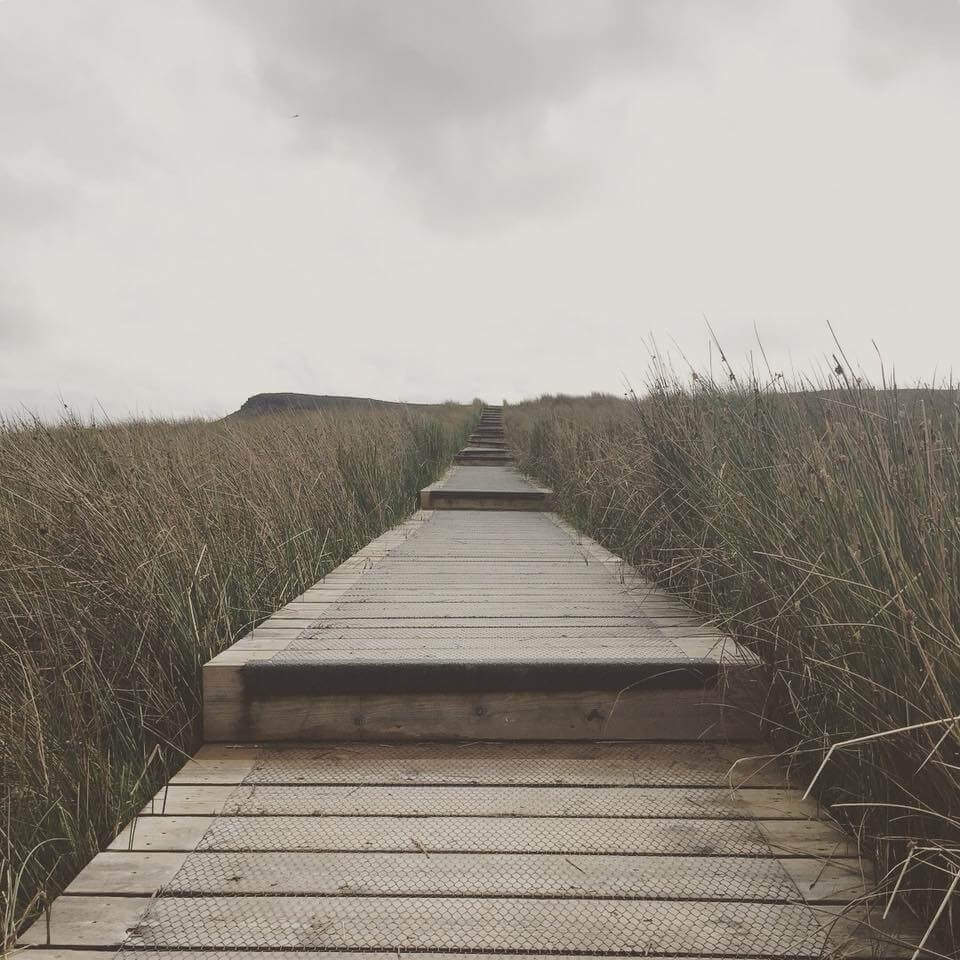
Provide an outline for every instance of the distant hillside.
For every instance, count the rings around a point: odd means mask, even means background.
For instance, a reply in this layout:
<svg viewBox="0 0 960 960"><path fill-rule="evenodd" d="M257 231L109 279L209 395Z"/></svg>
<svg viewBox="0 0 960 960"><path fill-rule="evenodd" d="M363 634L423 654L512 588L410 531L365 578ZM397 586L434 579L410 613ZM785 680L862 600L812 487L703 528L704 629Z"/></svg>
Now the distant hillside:
<svg viewBox="0 0 960 960"><path fill-rule="evenodd" d="M406 404L369 398L293 393L261 393L248 398L232 416L253 416L281 412L356 407L396 407L400 406L421 407L430 406L426 404Z"/></svg>

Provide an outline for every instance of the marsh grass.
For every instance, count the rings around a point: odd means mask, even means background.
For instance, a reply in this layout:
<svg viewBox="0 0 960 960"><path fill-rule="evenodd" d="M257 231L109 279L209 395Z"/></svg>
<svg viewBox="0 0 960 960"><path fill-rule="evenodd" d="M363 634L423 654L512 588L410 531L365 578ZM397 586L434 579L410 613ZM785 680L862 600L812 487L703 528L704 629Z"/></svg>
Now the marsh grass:
<svg viewBox="0 0 960 960"><path fill-rule="evenodd" d="M915 913L922 930L936 918L930 941L951 957L958 954L960 922L950 893L960 868L960 721L960 628L960 410L956 390L874 389L848 376L843 360L825 382L793 390L781 377L743 382L729 372L721 385L704 375L686 381L658 366L648 396L545 397L506 409L507 436L523 469L554 487L560 510L577 525L632 561L645 575L680 595L762 655L769 669L754 698L773 741L790 761L800 787L809 782L831 745L839 744L817 779L816 794L860 839L890 891L901 877L895 900Z"/></svg>
<svg viewBox="0 0 960 960"><path fill-rule="evenodd" d="M363 410L269 416L218 422L149 422L96 426L69 419L54 427L23 421L0 426L0 895L5 943L142 805L197 743L201 664L373 538L414 510L417 489L435 479L467 437L478 408L447 405L429 411Z"/></svg>

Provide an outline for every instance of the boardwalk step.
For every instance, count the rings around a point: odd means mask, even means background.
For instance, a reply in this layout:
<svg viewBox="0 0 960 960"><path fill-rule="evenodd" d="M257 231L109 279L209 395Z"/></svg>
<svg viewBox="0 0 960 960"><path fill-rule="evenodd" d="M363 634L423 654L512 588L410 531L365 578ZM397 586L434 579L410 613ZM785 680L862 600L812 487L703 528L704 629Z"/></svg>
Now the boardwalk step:
<svg viewBox="0 0 960 960"><path fill-rule="evenodd" d="M505 451L484 450L480 448L469 447L464 449L458 457L461 462L455 466L440 480L420 491L420 507L426 510L450 510L549 511L552 507L552 493L549 489L536 486L504 463L509 456ZM487 460L500 466L477 470L476 465Z"/></svg>
<svg viewBox="0 0 960 960"><path fill-rule="evenodd" d="M719 697L697 689L625 691L608 689L548 692L542 690L408 693L378 692L345 694L318 690L308 693L278 693L260 688L259 674L244 674L243 665L215 662L204 670L204 733L208 741L325 740L343 738L359 740L404 739L584 739L592 737L610 739L658 738L667 740L740 739L756 735L757 726L748 714L718 704Z"/></svg>
<svg viewBox="0 0 960 960"><path fill-rule="evenodd" d="M421 493L420 504L423 509L440 510L500 510L542 511L551 509L551 499L550 492L545 490L533 491L492 491L425 488Z"/></svg>
<svg viewBox="0 0 960 960"><path fill-rule="evenodd" d="M572 900L562 899L359 897L308 898L267 896L230 898L160 898L132 932L127 946L136 949L285 949L394 950L398 943L411 950L494 950L505 943L518 950L558 952L600 950L615 952L660 949L672 952L738 955L744 928L749 928L760 956L819 956L830 938L827 927L803 904L699 902L690 903L631 900Z"/></svg>
<svg viewBox="0 0 960 960"><path fill-rule="evenodd" d="M508 952L528 960L542 955L641 956L651 960L663 957L776 958L807 960L839 955L851 960L909 958L913 952L892 921L881 922L878 912L846 905L698 900L423 897L279 897L268 894L257 896L221 897L62 897L51 921L51 942L60 949L29 950L34 960L66 960L72 947L87 960L105 960L121 946L132 952L149 951L150 960L196 960L229 955L237 960L275 960L292 955L316 957L317 950L342 958L348 951L365 960L403 955L418 960L453 960L466 954L482 960ZM44 931L35 927L26 942L43 945Z"/></svg>
<svg viewBox="0 0 960 960"><path fill-rule="evenodd" d="M231 952L244 960L263 959L266 951L372 951L381 957L432 950L485 957L484 951L617 955L797 958L909 956L902 918L870 916L858 902L869 892L873 876L852 842L815 817L816 806L785 785L785 774L757 745L567 743L346 745L203 747L158 795L153 804L93 860L23 939L33 960L76 960L66 952L80 949L87 960L106 960L109 951L148 951L154 960L182 960Z"/></svg>
<svg viewBox="0 0 960 960"><path fill-rule="evenodd" d="M544 513L439 511L423 514L372 544L363 558L297 597L245 640L204 667L205 738L209 740L464 739L740 739L757 734L750 714L736 707L736 693L752 671L755 660L673 598L641 580L628 581L616 557ZM490 467L461 471L463 488L482 483ZM519 479L506 473L499 479L508 496Z"/></svg>

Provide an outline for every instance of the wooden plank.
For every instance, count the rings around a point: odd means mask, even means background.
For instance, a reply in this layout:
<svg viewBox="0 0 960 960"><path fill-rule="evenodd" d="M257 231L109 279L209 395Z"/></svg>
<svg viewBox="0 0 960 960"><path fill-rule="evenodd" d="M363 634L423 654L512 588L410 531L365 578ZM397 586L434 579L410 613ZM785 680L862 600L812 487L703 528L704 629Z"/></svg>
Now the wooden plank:
<svg viewBox="0 0 960 960"><path fill-rule="evenodd" d="M479 568L469 560L457 557L433 561L433 568L424 578L424 572L405 556L395 555L386 562L370 568L360 567L357 573L329 574L325 579L317 582L311 589L319 589L326 585L337 585L342 577L350 576L353 583L365 585L383 582L409 582L437 577L437 583L450 581L481 584L498 583L509 586L517 586L518 581L511 576L524 563L525 579L521 582L533 585L547 586L563 580L574 581L586 585L609 585L619 589L634 590L634 581L618 577L619 569L605 564L584 561L583 557L574 555L564 560L533 560L532 565L522 559L510 558L490 559L485 566ZM524 541L500 540L522 555L531 544Z"/></svg>
<svg viewBox="0 0 960 960"><path fill-rule="evenodd" d="M644 644L660 644L668 646L676 652L675 639L667 636L658 637L650 633L649 619L632 615L554 617L550 616L525 616L435 615L418 610L403 616L369 616L351 611L336 610L321 618L279 618L260 627L267 633L283 628L290 635L304 640L345 639L404 635L393 633L399 630L407 631L406 636L415 636L411 631L422 632L428 639L454 639L469 632L486 631L477 638L522 630L528 639L550 642L575 636L583 631L602 631L594 639L604 639L609 630L611 638L637 637ZM627 653L626 661L636 658ZM436 631L457 631L442 634Z"/></svg>
<svg viewBox="0 0 960 960"><path fill-rule="evenodd" d="M203 665L203 671L209 671L215 675L225 672L221 668L230 668L230 672L234 672L247 663L259 660L268 660L274 655L275 651L259 649L252 650L244 649L239 649L234 645L220 653Z"/></svg>
<svg viewBox="0 0 960 960"><path fill-rule="evenodd" d="M509 466L497 468L479 470L454 466L439 480L423 488L421 493L434 493L450 491L461 492L496 493L551 493L550 489L538 484ZM488 451L495 457L502 455L502 451L492 449ZM477 454L484 451L469 447L464 450Z"/></svg>
<svg viewBox="0 0 960 960"><path fill-rule="evenodd" d="M531 491L527 493L464 491L440 488L433 490L421 490L420 503L423 508L435 510L516 511L548 511L552 509L552 494L548 492Z"/></svg>
<svg viewBox="0 0 960 960"><path fill-rule="evenodd" d="M73 950L66 948L29 947L23 949L21 960L112 960L116 955L116 950ZM205 951L160 951L150 951L150 960L209 960L213 957L219 960L223 958ZM230 953L231 960L291 960L291 952L249 951L238 950ZM383 952L346 952L330 951L324 953L323 960L384 960ZM404 960L463 960L462 954L434 952L428 954L404 952ZM471 954L472 960L503 960L503 954ZM512 954L510 960L543 960L542 955L524 954ZM595 960L596 955L567 955L567 960ZM647 955L646 960L676 960L661 956ZM687 957L683 960L708 960L708 958Z"/></svg>
<svg viewBox="0 0 960 960"><path fill-rule="evenodd" d="M400 589L379 583L370 585L354 585L347 589L311 588L297 597L293 603L328 603L351 604L366 603L372 600L401 604L407 603L447 602L454 600L481 604L516 603L529 604L551 602L561 603L594 601L605 602L609 601L630 602L655 618L658 614L687 618L695 616L693 612L670 600L658 598L652 599L616 589L614 585L571 586L568 590L559 585L536 589L509 588L504 585L460 584L446 586L442 588Z"/></svg>
<svg viewBox="0 0 960 960"><path fill-rule="evenodd" d="M42 947L29 946L18 949L16 953L9 956L17 956L22 960L113 960L118 951L112 949L104 950L77 950L68 948ZM169 960L186 960L184 954L169 954ZM252 955L248 960L257 960Z"/></svg>
<svg viewBox="0 0 960 960"><path fill-rule="evenodd" d="M126 851L105 851L94 857L64 891L65 896L77 895L116 896L153 896L160 888L169 883L186 860L188 852L130 852Z"/></svg>
<svg viewBox="0 0 960 960"><path fill-rule="evenodd" d="M214 824L214 817L194 816L181 817L171 816L136 817L127 825L109 845L107 849L111 851L182 852L193 850L207 831Z"/></svg>
<svg viewBox="0 0 960 960"><path fill-rule="evenodd" d="M480 547L474 552L461 555L446 554L392 555L389 569L422 574L432 571L436 568L443 568L450 572L465 570L480 565L500 571L518 568L534 571L541 567L556 567L559 572L569 573L584 567L607 568L611 577L615 577L622 564L620 560L606 559L592 559L582 555L578 556L554 555L548 556L531 556L522 544L514 553L508 554L485 552ZM387 566L374 567L361 559L356 564L366 570L384 570Z"/></svg>
<svg viewBox="0 0 960 960"><path fill-rule="evenodd" d="M527 648L536 649L574 647L604 650L616 645L621 647L635 645L638 649L652 643L667 645L677 654L694 659L737 662L721 642L711 637L671 639L624 628L607 630L610 636L604 636L603 628L572 630L559 633L550 630L526 631L514 627L510 633L494 630L456 630L395 628L387 630L313 630L310 636L301 636L302 630L274 630L252 633L228 649L232 653L248 650L268 650L274 652L290 649L299 650L420 650L438 652L463 648L472 649L492 642L512 641L514 652L520 653ZM622 633L635 635L623 637Z"/></svg>
<svg viewBox="0 0 960 960"><path fill-rule="evenodd" d="M582 556L573 555L565 559L552 559L524 558L524 552L529 545L525 541L504 541L520 554L520 558L488 558L481 566L471 560L458 557L428 561L399 555L392 556L389 561L362 571L357 582L363 584L424 581L424 585L452 582L484 584L491 583L514 586L518 583L517 574L524 574L520 582L543 585L574 581L588 586L603 585L631 589L634 581L621 579L619 567L585 560ZM339 574L330 574L326 579L318 582L316 588L328 582L335 583Z"/></svg>
<svg viewBox="0 0 960 960"><path fill-rule="evenodd" d="M827 860L822 859L786 858L780 860L781 866L796 886L801 897L808 902L849 902L868 896L873 888L874 872L869 861L856 857L846 858L835 857Z"/></svg>
<svg viewBox="0 0 960 960"><path fill-rule="evenodd" d="M429 610L427 605L411 605L410 609L400 610L395 606L384 604L377 610L373 604L361 604L357 610L333 607L312 617L306 604L295 608L285 607L269 620L262 623L257 629L294 628L317 630L324 629L465 628L482 628L495 629L505 627L544 628L560 630L569 627L619 626L635 628L640 633L649 622L649 618L640 613L569 613L558 615L540 612L524 614L514 612L472 612L437 609ZM695 622L671 621L657 619L655 626L696 627Z"/></svg>
<svg viewBox="0 0 960 960"><path fill-rule="evenodd" d="M226 812L236 813L236 803L230 799L240 791L245 793L248 788L239 788L233 785L167 785L159 790L141 810L141 816L190 816L205 815L214 816ZM345 788L351 790L356 788Z"/></svg>
<svg viewBox="0 0 960 960"><path fill-rule="evenodd" d="M206 960L210 952L196 953L183 946L196 941L204 950L229 950L234 960L281 960L281 954L267 952L276 944L283 950L323 949L326 960L382 960L385 949L397 950L397 924L390 919L402 911L422 935L404 941L404 955L412 960L452 960L452 954L435 951L433 943L448 942L462 956L463 944L489 943L498 954L473 953L476 959L502 955L503 944L521 949L545 950L545 945L579 943L603 956L601 944L616 942L618 952L641 949L648 960L661 956L656 949L682 949L687 960L696 960L691 946L715 957L775 956L842 956L855 960L900 960L911 956L919 932L896 917L886 922L863 911L817 906L744 905L724 904L605 900L583 902L587 910L569 911L570 901L459 900L370 898L204 898L190 910L183 909L183 900L151 901L139 898L65 897L51 918L51 941L64 946L44 948L47 927L42 919L28 930L21 943L40 945L24 955L35 960L106 960L125 938L132 947L150 945L155 960ZM373 941L378 953L362 953L352 946L357 936ZM437 909L455 911L438 929L430 920ZM343 938L352 944L347 954L329 948ZM415 948L426 941L432 952L418 955ZM153 903L148 924L137 922ZM165 943L176 942L176 952L164 952ZM808 934L802 939L792 936L799 928ZM252 946L262 947L254 953L243 950ZM183 935L188 924L193 935Z"/></svg>
<svg viewBox="0 0 960 960"><path fill-rule="evenodd" d="M258 631L269 631L278 629L288 633L298 633L313 626L316 622L316 618L310 617L291 618L274 616L259 624L257 628Z"/></svg>
<svg viewBox="0 0 960 960"><path fill-rule="evenodd" d="M269 669L283 669L288 665L307 670L315 666L336 672L345 666L375 665L388 681L391 668L431 665L450 669L453 681L464 664L493 674L506 663L533 673L529 689L545 691L556 688L556 671L569 664L582 668L583 683L565 689L582 690L597 689L585 681L607 671L616 682L611 686L618 690L641 678L636 671L652 665L653 675L643 677L652 691L689 687L694 679L705 683L717 676L716 666L730 667L727 672L735 675L742 664L720 646L703 640L703 648L690 657L673 641L625 629L628 636L590 636L588 630L571 630L569 635L544 630L537 634L514 632L514 637L499 630L434 632L422 640L409 631L397 638L393 631L314 631L311 635L297 638L282 657L274 650L246 652L233 646L205 666L239 666L256 661L269 661ZM675 682L675 675L659 676L663 671L683 672L686 682ZM459 687L452 681L449 688L439 687L439 692L455 692ZM327 692L357 692L335 687ZM256 671L262 681L270 672Z"/></svg>
<svg viewBox="0 0 960 960"><path fill-rule="evenodd" d="M275 631L272 636L259 630L255 630L232 645L229 649L236 652L260 650L277 652L286 648L301 631Z"/></svg>
<svg viewBox="0 0 960 960"><path fill-rule="evenodd" d="M358 571L350 578L343 578L335 582L325 583L321 582L305 590L291 601L295 603L309 601L337 602L354 590L362 578L362 573Z"/></svg>
<svg viewBox="0 0 960 960"><path fill-rule="evenodd" d="M859 852L856 840L843 834L833 826L820 820L756 820L775 856L796 856L833 858L838 857L857 857Z"/></svg>
<svg viewBox="0 0 960 960"><path fill-rule="evenodd" d="M127 897L64 897L56 898L50 909L49 940L47 918L41 917L24 933L19 942L24 945L77 947L86 948L118 948L128 937L152 902L149 898Z"/></svg>
<svg viewBox="0 0 960 960"><path fill-rule="evenodd" d="M818 860L782 860L738 857L452 853L319 852L272 851L268 852L204 852L162 855L133 852L102 852L85 872L84 884L74 894L154 896L162 888L165 895L238 896L242 895L483 896L595 897L849 903L866 891L854 859L826 866ZM799 891L793 876L809 879ZM168 858L162 871L154 861L160 856ZM142 862L149 857L154 860L146 869Z"/></svg>
<svg viewBox="0 0 960 960"><path fill-rule="evenodd" d="M181 769L171 777L169 783L238 784L252 771L254 765L261 755L261 748L249 745L230 745L211 744L202 746L197 753L186 761Z"/></svg>
<svg viewBox="0 0 960 960"><path fill-rule="evenodd" d="M686 614L652 613L630 598L619 599L610 597L595 599L573 597L563 601L531 599L525 601L496 599L492 601L452 595L445 599L422 601L416 598L392 603L369 598L357 603L292 604L285 608L294 619L316 611L317 618L346 620L355 618L395 620L400 621L406 618L477 618L491 620L503 618L553 620L559 627L564 620L574 624L581 619L633 619L640 634L656 631L659 626L694 629L702 629L696 619ZM734 640L728 639L729 646L734 647Z"/></svg>
<svg viewBox="0 0 960 960"><path fill-rule="evenodd" d="M639 588L635 581L619 577L619 568L585 559L574 551L551 551L551 559L531 557L531 553L543 553L530 542L500 537L495 544L483 545L474 540L457 545L458 550L477 548L480 553L489 553L492 547L499 553L508 548L513 556L488 556L486 565L478 570L467 557L452 556L432 560L433 573L452 579L460 578L465 583L473 571L480 576L476 583L491 581L505 582L526 560L531 562L521 568L527 573L524 582L533 585L550 585L553 576L575 579L586 585L605 584L618 589L633 590ZM411 580L423 575L419 567L413 566L417 559L398 552L384 562L369 568L361 568L356 582L364 585L383 581ZM313 588L318 590L325 584L337 584L339 575L330 575L325 580L317 582ZM516 580L510 585L518 586Z"/></svg>
<svg viewBox="0 0 960 960"><path fill-rule="evenodd" d="M584 578L579 576L570 578L569 590L556 582L525 582L501 578L492 582L485 579L477 581L467 577L457 577L452 584L463 594L485 596L512 596L525 597L552 596L569 592L632 598L651 607L669 606L684 609L675 598L663 595L652 595L623 585L613 578L603 577ZM319 582L306 590L295 599L308 599L316 593L316 599L333 598L339 595L353 596L372 594L380 590L392 591L399 595L414 595L410 582L390 575L396 564L383 569L383 576L359 575L351 584ZM451 583L427 582L417 583L416 595L444 595Z"/></svg>
<svg viewBox="0 0 960 960"><path fill-rule="evenodd" d="M206 744L170 780L171 784L237 784L247 782L358 784L362 783L437 784L503 784L694 786L784 786L784 775L773 757L756 744L668 743L612 743L583 741L568 743L541 742L443 743L400 742L391 744L336 743L307 746L274 747L250 745Z"/></svg>
<svg viewBox="0 0 960 960"><path fill-rule="evenodd" d="M729 819L752 818L805 820L817 816L816 802L801 799L799 791L748 787L735 791L711 788L445 786L295 786L173 785L161 789L142 811L143 815L300 815L323 816L334 814L360 816L387 814L409 816L431 815L538 816L683 817Z"/></svg>
<svg viewBox="0 0 960 960"><path fill-rule="evenodd" d="M351 817L331 815L322 817L287 816L139 817L131 841L128 826L108 849L122 851L257 850L344 851L553 853L694 856L856 857L856 844L821 821L771 821L661 818L633 819L578 817L413 817L379 816Z"/></svg>
<svg viewBox="0 0 960 960"><path fill-rule="evenodd" d="M272 651L237 651L242 662L232 667L229 663L208 664L204 669L204 740L209 741L348 740L410 739L417 740L459 739L562 740L572 739L753 740L759 734L758 722L748 714L717 703L717 692L699 689L646 689L641 685L625 691L557 691L470 693L378 694L259 696L248 689L242 670L243 656L272 655Z"/></svg>
<svg viewBox="0 0 960 960"><path fill-rule="evenodd" d="M155 901L148 918L137 926L127 943L134 949L161 948L347 950L521 950L559 953L590 951L642 954L658 951L683 955L702 953L725 957L742 957L745 941L753 955L776 957L818 956L841 927L844 934L853 932L853 919L838 923L835 913L801 904L732 903L712 901L590 900L371 897L168 897Z"/></svg>
<svg viewBox="0 0 960 960"><path fill-rule="evenodd" d="M758 665L762 662L747 649L721 634L711 634L705 630L699 635L686 632L686 627L675 630L658 625L658 632L662 633L687 656L693 659L697 659L710 657L724 662Z"/></svg>

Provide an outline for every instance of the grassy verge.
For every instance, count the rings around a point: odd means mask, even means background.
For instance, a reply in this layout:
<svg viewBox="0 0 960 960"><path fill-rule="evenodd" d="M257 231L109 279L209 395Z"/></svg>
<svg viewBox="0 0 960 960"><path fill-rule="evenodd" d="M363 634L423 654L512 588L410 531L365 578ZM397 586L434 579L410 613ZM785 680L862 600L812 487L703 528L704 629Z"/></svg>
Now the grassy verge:
<svg viewBox="0 0 960 960"><path fill-rule="evenodd" d="M740 386L733 378L721 388L703 376L686 383L661 373L647 397L548 398L507 408L507 434L523 469L554 487L562 513L753 647L770 665L769 686L756 692L770 734L798 768L798 779L812 776L830 745L871 737L836 749L816 783L820 796L862 839L868 852L893 882L909 860L897 898L929 924L960 869L960 725L951 722L960 712L960 420L956 392L875 390L847 379L839 365L835 379L816 392L790 391L780 379ZM960 919L947 905L933 933L949 956L958 955Z"/></svg>
<svg viewBox="0 0 960 960"><path fill-rule="evenodd" d="M478 408L450 406L427 411L381 410L283 415L222 422L140 423L94 427L70 421L53 428L32 422L0 427L0 819L0 919L5 942L25 917L34 914L152 794L197 742L201 664L413 509L417 490L436 478L468 436Z"/></svg>

